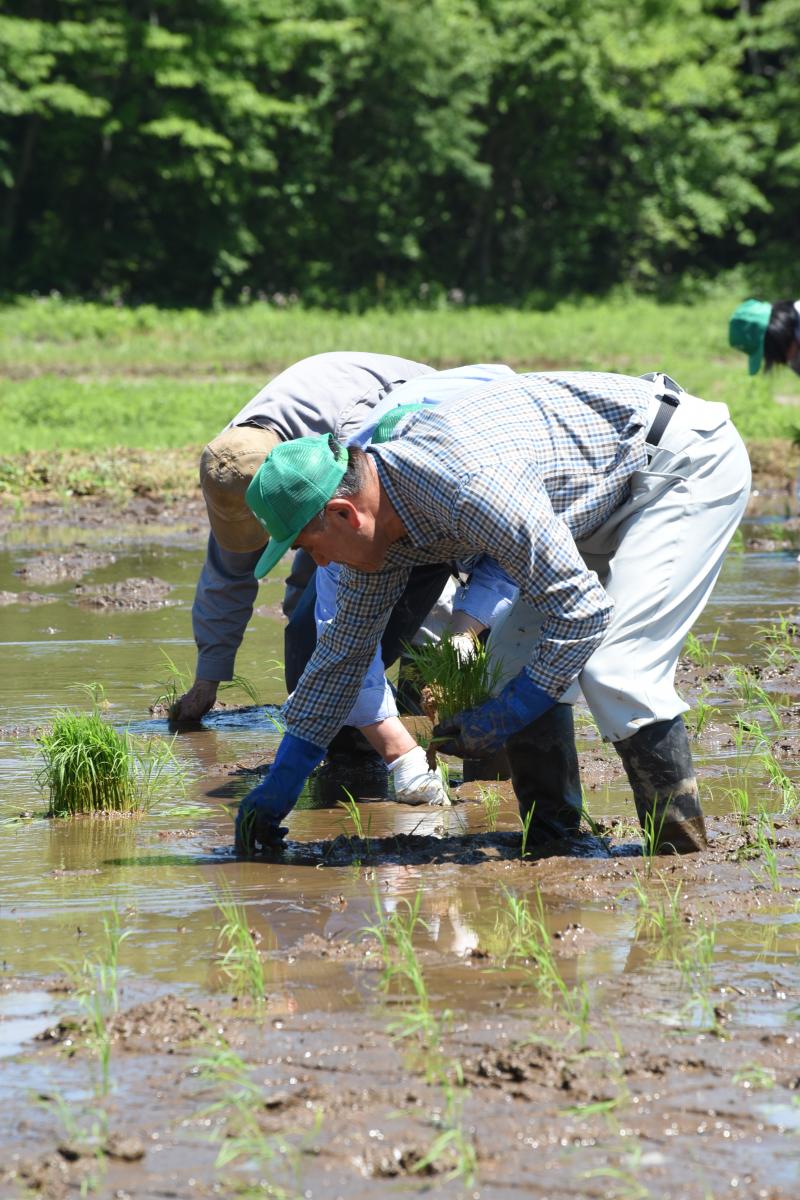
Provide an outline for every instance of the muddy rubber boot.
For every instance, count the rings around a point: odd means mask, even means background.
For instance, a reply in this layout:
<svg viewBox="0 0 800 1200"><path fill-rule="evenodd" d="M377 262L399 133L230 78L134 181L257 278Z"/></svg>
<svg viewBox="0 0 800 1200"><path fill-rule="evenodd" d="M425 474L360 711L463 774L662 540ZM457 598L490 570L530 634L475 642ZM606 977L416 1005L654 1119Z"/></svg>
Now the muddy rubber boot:
<svg viewBox="0 0 800 1200"><path fill-rule="evenodd" d="M653 829L656 839L655 852L680 854L696 852L706 848L708 843L686 728L682 716L673 719L656 722L644 727L625 740L614 744L621 758L632 789L638 816L643 830Z"/></svg>
<svg viewBox="0 0 800 1200"><path fill-rule="evenodd" d="M512 783L523 823L532 807L533 813L528 834L528 845L532 848L535 843L571 838L578 832L583 807L578 760L575 744L572 705L556 704L553 708L507 740L506 747Z"/></svg>

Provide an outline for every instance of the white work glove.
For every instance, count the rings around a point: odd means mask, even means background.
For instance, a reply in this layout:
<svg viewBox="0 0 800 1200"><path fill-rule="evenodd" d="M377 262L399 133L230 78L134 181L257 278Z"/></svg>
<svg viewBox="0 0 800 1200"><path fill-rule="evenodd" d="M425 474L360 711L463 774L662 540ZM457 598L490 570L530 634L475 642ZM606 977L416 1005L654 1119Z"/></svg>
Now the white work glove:
<svg viewBox="0 0 800 1200"><path fill-rule="evenodd" d="M451 802L439 772L430 770L423 747L415 746L387 766L394 784L395 800L399 803L414 805L450 806Z"/></svg>
<svg viewBox="0 0 800 1200"><path fill-rule="evenodd" d="M467 632L465 633L456 634L451 637L451 643L455 651L457 657L460 664L465 664L471 661L476 655L478 644L475 637L472 633Z"/></svg>

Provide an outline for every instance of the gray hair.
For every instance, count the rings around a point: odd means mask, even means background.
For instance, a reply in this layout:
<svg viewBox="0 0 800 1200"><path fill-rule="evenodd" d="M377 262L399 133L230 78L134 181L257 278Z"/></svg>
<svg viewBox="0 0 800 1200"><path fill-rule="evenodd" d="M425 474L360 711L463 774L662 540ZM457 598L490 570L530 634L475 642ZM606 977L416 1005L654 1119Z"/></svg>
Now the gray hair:
<svg viewBox="0 0 800 1200"><path fill-rule="evenodd" d="M367 456L361 447L353 445L348 448L348 466L343 477L330 499L350 499L362 491L366 486L369 480L368 463ZM327 521L326 509L322 509L305 527L309 532L320 532L324 531ZM334 454L338 445L332 435L328 438L330 447Z"/></svg>

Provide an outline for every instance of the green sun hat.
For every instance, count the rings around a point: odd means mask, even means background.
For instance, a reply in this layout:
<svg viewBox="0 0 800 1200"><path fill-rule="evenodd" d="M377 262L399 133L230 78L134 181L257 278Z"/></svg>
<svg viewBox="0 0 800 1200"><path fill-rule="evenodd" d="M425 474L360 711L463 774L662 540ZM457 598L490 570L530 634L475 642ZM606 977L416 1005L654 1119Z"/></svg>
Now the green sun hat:
<svg viewBox="0 0 800 1200"><path fill-rule="evenodd" d="M771 318L772 306L769 302L753 299L748 299L737 307L730 320L729 327L729 345L749 355L748 367L749 375L755 375L759 370L763 361L765 335Z"/></svg>
<svg viewBox="0 0 800 1200"><path fill-rule="evenodd" d="M254 576L260 579L269 573L296 540L302 530L324 507L331 498L347 470L349 452L328 434L298 438L278 445L260 466L247 488L246 502L253 514L270 536L270 541L254 569Z"/></svg>

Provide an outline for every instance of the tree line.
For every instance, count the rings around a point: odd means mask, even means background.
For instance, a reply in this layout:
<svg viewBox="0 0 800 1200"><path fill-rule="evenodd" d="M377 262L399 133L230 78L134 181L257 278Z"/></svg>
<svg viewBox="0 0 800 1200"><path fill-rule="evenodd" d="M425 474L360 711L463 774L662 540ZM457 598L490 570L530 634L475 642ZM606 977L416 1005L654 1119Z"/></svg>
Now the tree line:
<svg viewBox="0 0 800 1200"><path fill-rule="evenodd" d="M403 0L6 0L0 18L0 243L3 291L57 290L77 295L198 305L248 294L323 304L398 299L508 301L531 304L623 285L660 292L678 282L750 261L791 288L800 160L797 118L800 0Z"/></svg>

